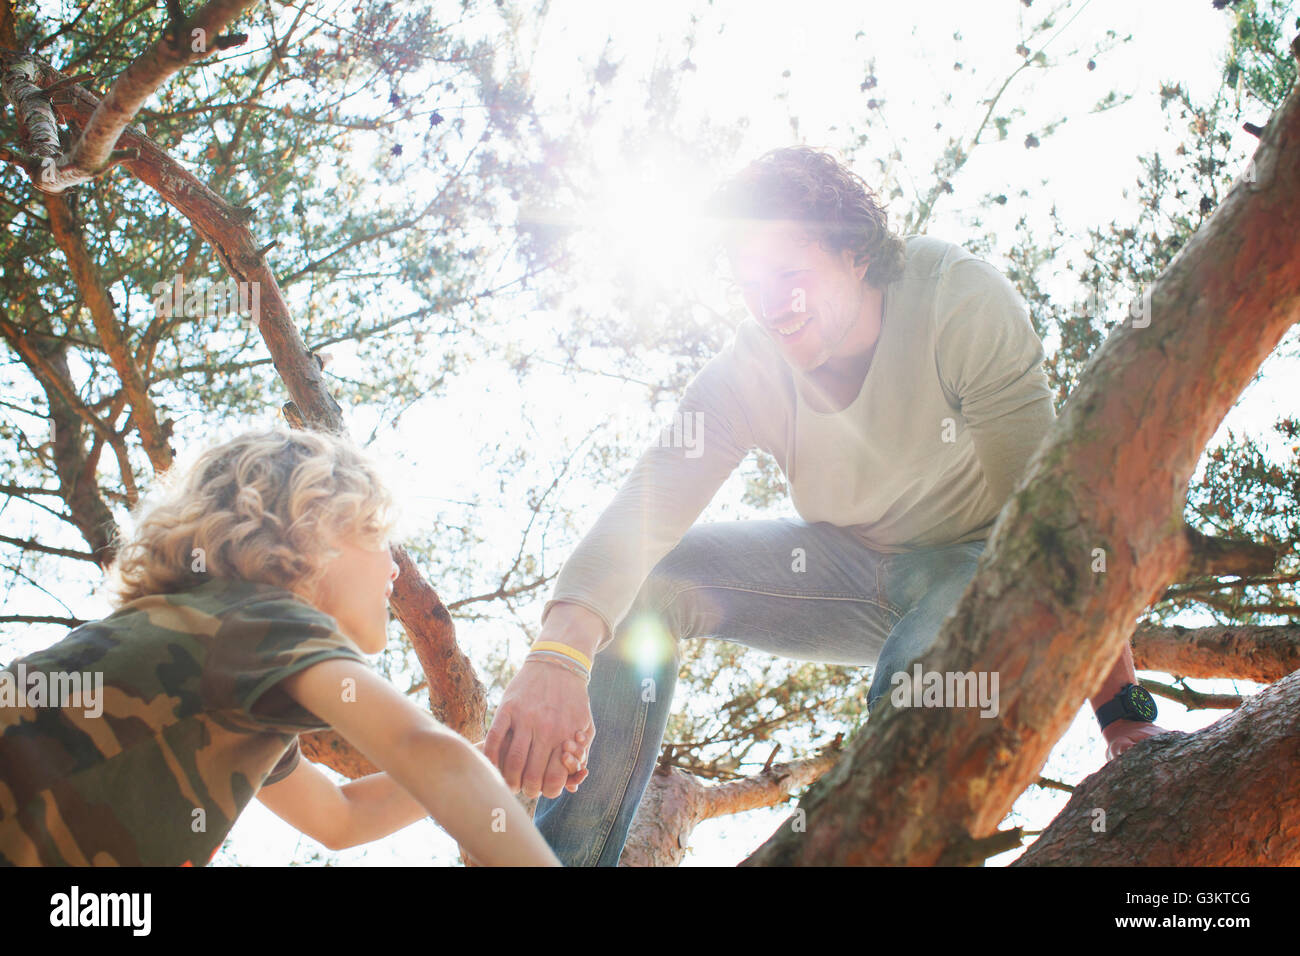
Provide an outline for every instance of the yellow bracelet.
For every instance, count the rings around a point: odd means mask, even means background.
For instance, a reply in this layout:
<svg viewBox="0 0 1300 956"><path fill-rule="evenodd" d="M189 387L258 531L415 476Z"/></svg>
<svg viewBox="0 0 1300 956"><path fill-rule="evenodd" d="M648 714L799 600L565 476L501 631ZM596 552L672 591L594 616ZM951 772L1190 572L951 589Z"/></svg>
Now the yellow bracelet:
<svg viewBox="0 0 1300 956"><path fill-rule="evenodd" d="M589 672L592 668L592 663L590 658L577 649L561 643L552 641L541 641L533 644L529 650L537 650L552 651L563 655L579 663Z"/></svg>

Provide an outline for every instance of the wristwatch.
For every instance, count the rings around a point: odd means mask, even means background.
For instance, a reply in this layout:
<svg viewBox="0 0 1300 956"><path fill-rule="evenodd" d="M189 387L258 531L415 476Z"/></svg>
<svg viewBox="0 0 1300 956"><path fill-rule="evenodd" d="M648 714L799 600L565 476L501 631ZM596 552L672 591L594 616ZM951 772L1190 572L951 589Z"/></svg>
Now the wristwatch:
<svg viewBox="0 0 1300 956"><path fill-rule="evenodd" d="M1157 715L1156 703L1150 693L1140 686L1131 683L1122 687L1112 699L1095 711L1102 729L1116 720L1123 719L1144 722L1153 722Z"/></svg>

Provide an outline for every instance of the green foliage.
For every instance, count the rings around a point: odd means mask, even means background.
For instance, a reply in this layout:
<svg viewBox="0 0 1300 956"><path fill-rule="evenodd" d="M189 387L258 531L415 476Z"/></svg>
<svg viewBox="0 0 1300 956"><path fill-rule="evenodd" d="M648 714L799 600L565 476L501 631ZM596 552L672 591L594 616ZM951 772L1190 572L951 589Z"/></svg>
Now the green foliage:
<svg viewBox="0 0 1300 956"><path fill-rule="evenodd" d="M539 130L523 72L516 64L504 4L464 3L454 21L425 4L308 2L298 6L258 5L230 28L250 34L249 42L171 76L146 104L135 124L232 205L251 209L254 240L276 243L266 254L309 350L325 352L327 385L355 422L380 424L433 395L482 352L484 326L503 321L481 303L516 295L554 263L515 234L513 221L523 193L544 199L559 187L561 171L541 158L556 144ZM157 194L119 169L69 194L99 276L113 298L121 329L159 415L183 448L249 420L265 420L287 397L249 315L236 315L216 293L229 278L213 252ZM130 408L46 220L42 199L16 165L0 165L0 299L6 319L68 367L68 386L113 434L119 457L91 443L90 429L78 437L90 471L77 486L110 502L120 523L137 487L147 490L152 474L132 428ZM36 51L68 75L91 70L90 88L103 95L115 77L168 29L164 6L96 3L21 7L16 25L21 48ZM46 449L52 418L51 387L8 350L0 373L7 399L0 481L15 488L60 488L66 520L75 507L74 475L57 472ZM38 525L43 497L19 493L8 497L10 528L65 548L75 541L64 528ZM50 574L51 557L22 549L6 555L10 585ZM181 275L193 309L157 308L160 292ZM12 109L1 110L9 143L17 142ZM477 17L487 32L477 35L463 25Z"/></svg>

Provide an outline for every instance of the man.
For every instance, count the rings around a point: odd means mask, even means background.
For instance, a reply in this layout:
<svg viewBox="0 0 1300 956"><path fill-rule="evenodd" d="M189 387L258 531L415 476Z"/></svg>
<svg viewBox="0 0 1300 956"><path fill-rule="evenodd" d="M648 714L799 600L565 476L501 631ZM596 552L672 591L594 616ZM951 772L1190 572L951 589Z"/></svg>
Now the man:
<svg viewBox="0 0 1300 956"><path fill-rule="evenodd" d="M732 269L751 317L689 384L669 429L639 458L631 474L561 571L535 649L507 689L484 747L509 784L546 797L538 806L537 826L566 865L616 865L632 820L653 769L671 706L679 640L711 637L798 659L876 665L867 702L872 713L930 646L967 585L996 518L1054 417L1041 343L1014 288L995 268L951 243L919 235L902 240L889 232L885 213L866 184L825 152L797 146L767 153L725 186L714 199ZM755 446L773 454L786 477L799 518L692 525L732 470ZM1112 756L1156 732L1127 647L1094 699ZM560 761L562 741L596 727L583 787L561 794L569 778ZM694 427L694 442L673 440Z"/></svg>

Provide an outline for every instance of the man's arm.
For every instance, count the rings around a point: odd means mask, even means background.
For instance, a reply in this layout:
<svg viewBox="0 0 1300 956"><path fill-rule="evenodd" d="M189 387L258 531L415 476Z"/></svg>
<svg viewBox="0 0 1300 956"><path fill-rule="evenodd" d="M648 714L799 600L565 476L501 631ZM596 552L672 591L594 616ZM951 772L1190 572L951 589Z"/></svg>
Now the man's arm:
<svg viewBox="0 0 1300 956"><path fill-rule="evenodd" d="M544 608L541 640L565 643L592 657L612 640L613 629L626 613L653 566L676 545L755 442L747 413L733 384L731 347L711 360L692 381L657 443L640 456L626 481L562 568L551 599ZM507 784L529 797L557 795L566 782L573 783L558 759L557 746L579 730L588 730L588 747L595 734L586 687L581 677L545 662L526 662L508 686L487 737L485 753L502 771Z"/></svg>
<svg viewBox="0 0 1300 956"><path fill-rule="evenodd" d="M558 601L583 606L601 619L605 632L595 651L612 641L612 630L629 609L649 572L680 540L755 443L747 407L735 380L746 374L731 345L708 362L688 385L669 422L662 428L654 444L645 449L610 502L564 564L542 615L544 628L549 624L551 610Z"/></svg>
<svg viewBox="0 0 1300 956"><path fill-rule="evenodd" d="M1151 722L1116 719L1100 730L1108 746L1107 760L1113 759L1141 740L1153 736L1169 732ZM1101 686L1090 699L1094 713L1113 698L1123 686L1138 683L1130 645L1126 642L1122 652Z"/></svg>
<svg viewBox="0 0 1300 956"><path fill-rule="evenodd" d="M936 362L945 391L957 401L968 428L986 481L994 500L1003 505L1024 473L1029 459L1055 420L1052 393L1043 370L1044 349L1017 291L997 269L982 260L963 260L951 266L942 279L936 304Z"/></svg>

